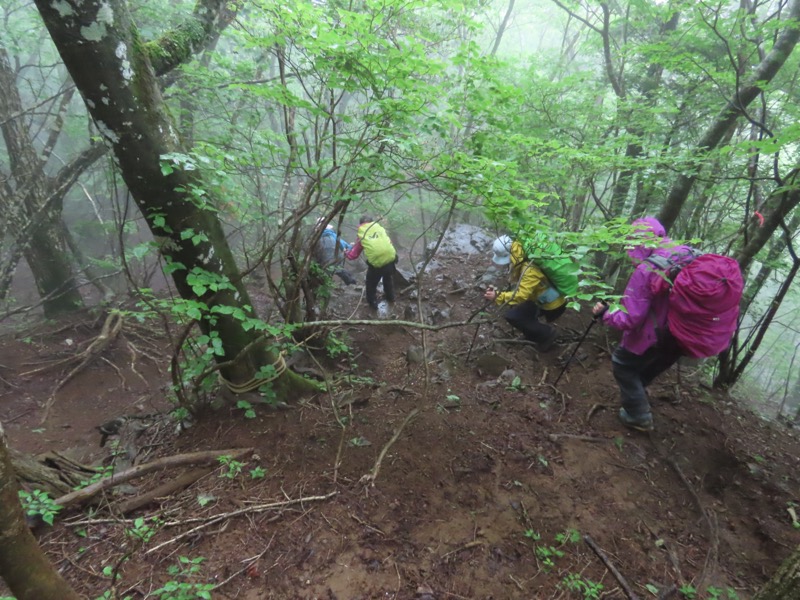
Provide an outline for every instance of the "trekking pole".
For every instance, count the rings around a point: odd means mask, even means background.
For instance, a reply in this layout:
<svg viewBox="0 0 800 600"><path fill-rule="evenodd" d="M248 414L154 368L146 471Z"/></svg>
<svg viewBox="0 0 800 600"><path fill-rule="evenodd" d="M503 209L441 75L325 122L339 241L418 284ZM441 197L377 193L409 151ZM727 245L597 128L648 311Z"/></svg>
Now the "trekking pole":
<svg viewBox="0 0 800 600"><path fill-rule="evenodd" d="M553 384L554 388L558 383L575 356L578 350L585 340L593 326L598 322L605 312L605 311L593 316L586 330L568 359L564 364L561 371Z"/></svg>
<svg viewBox="0 0 800 600"><path fill-rule="evenodd" d="M466 323L470 323L473 319L481 313L487 310L494 302L493 300L488 300L490 301L485 302L483 306L475 311L467 320ZM465 362L469 362L474 345L480 328L480 324L478 324L473 335L469 349L467 355ZM490 285L488 289L496 290L495 287Z"/></svg>

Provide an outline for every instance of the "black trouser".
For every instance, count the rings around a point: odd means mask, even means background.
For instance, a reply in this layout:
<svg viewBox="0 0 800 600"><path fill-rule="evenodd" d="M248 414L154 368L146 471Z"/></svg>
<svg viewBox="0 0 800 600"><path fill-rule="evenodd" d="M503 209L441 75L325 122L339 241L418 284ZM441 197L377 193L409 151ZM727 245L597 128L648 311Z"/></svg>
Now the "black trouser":
<svg viewBox="0 0 800 600"><path fill-rule="evenodd" d="M373 308L377 308L377 285L382 279L385 297L387 301L394 302L395 298L393 276L396 268L395 266L396 260L390 263L381 267L375 267L367 262L366 282L365 291L368 304Z"/></svg>
<svg viewBox="0 0 800 600"><path fill-rule="evenodd" d="M635 354L620 346L616 348L612 355L612 363L613 375L620 388L622 406L630 416L636 418L650 415L651 409L645 388L659 375L671 367L681 357L681 352L674 339L669 337L653 346L640 355Z"/></svg>
<svg viewBox="0 0 800 600"><path fill-rule="evenodd" d="M338 276L346 285L352 285L356 283L356 279L347 271L343 268L340 268L333 271L333 274Z"/></svg>
<svg viewBox="0 0 800 600"><path fill-rule="evenodd" d="M553 335L554 328L539 321L539 317L543 316L547 322L552 322L563 314L566 309L566 303L557 309L549 310L545 310L541 308L535 303L531 301L527 301L513 306L506 312L505 317L509 324L522 332L526 340L533 342L543 342L549 340Z"/></svg>

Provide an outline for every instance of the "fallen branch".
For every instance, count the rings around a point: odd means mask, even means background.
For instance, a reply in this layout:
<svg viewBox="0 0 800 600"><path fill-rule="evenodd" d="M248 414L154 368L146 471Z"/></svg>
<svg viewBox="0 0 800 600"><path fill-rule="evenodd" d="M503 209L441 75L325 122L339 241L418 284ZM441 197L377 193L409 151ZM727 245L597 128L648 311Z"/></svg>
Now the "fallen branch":
<svg viewBox="0 0 800 600"><path fill-rule="evenodd" d="M150 491L125 501L117 505L117 510L119 514L125 515L149 504L156 499L169 496L183 490L201 478L211 473L215 469L206 467L185 472L176 478L156 487Z"/></svg>
<svg viewBox="0 0 800 600"><path fill-rule="evenodd" d="M198 452L164 457L150 462L132 467L80 489L55 499L55 503L63 507L86 502L101 492L117 485L156 471L178 466L214 463L221 456L227 455L237 459L252 453L252 448L244 449L230 449Z"/></svg>
<svg viewBox="0 0 800 600"><path fill-rule="evenodd" d="M583 536L585 542L596 554L615 578L623 590L630 600L638 600L638 596L633 591L627 581L619 571L613 564L602 549L597 545L591 537L588 534Z"/></svg>
<svg viewBox="0 0 800 600"><path fill-rule="evenodd" d="M605 442L609 440L607 438L590 436L586 435L562 434L549 434L548 437L551 441L557 442L562 439L568 439L584 441L591 442Z"/></svg>
<svg viewBox="0 0 800 600"><path fill-rule="evenodd" d="M358 482L364 485L370 483L374 487L376 479L380 469L382 461L391 446L396 442L405 426L418 414L419 410L414 408L407 416L381 451L378 457L371 473L363 475Z"/></svg>
<svg viewBox="0 0 800 600"><path fill-rule="evenodd" d="M285 507L306 502L326 500L339 493L335 491L322 496L317 496L303 497L291 500L261 505L255 505L230 512L208 516L206 522L178 535L147 550L144 554L149 554L178 541L192 535L198 531L224 520L240 515L267 511L272 509Z"/></svg>

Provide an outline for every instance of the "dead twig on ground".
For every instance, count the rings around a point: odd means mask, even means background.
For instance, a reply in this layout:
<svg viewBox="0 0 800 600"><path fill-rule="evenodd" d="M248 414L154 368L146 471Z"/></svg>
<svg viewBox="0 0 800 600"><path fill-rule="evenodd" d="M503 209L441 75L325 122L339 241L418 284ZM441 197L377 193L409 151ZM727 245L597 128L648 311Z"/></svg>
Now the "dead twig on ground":
<svg viewBox="0 0 800 600"><path fill-rule="evenodd" d="M603 404L599 403L594 403L587 413L586 420L587 425L594 414L598 411L607 407Z"/></svg>
<svg viewBox="0 0 800 600"><path fill-rule="evenodd" d="M440 560L445 561L451 556L461 552L462 551L481 546L485 546L485 542L482 540L473 540L455 549L444 554L440 558Z"/></svg>
<svg viewBox="0 0 800 600"><path fill-rule="evenodd" d="M278 502L260 505L256 505L225 513L210 516L205 518L206 522L178 535L147 550L144 554L150 554L166 546L181 540L196 533L200 530L225 520L241 515L266 511L314 501L323 501L329 499L339 492L334 491L322 496L314 496L304 497Z"/></svg>
<svg viewBox="0 0 800 600"><path fill-rule="evenodd" d="M548 437L551 441L557 442L562 439L568 439L584 441L591 442L605 442L609 439L602 437L598 437L586 435L567 434L561 433L563 434L549 434Z"/></svg>
<svg viewBox="0 0 800 600"><path fill-rule="evenodd" d="M638 597L631 588L627 581L617 568L613 564L605 553L588 534L583 536L585 542L595 553L615 578L623 590L630 600L639 600Z"/></svg>
<svg viewBox="0 0 800 600"><path fill-rule="evenodd" d="M274 532L267 545L262 552L255 556L244 560L245 566L241 569L237 571L221 582L212 587L210 591L216 591L231 581L238 576L246 572L259 560L264 556L269 549L275 536Z"/></svg>
<svg viewBox="0 0 800 600"><path fill-rule="evenodd" d="M406 425L418 414L419 410L415 408L409 413L401 424L394 433L392 437L382 449L370 474L366 474L361 477L359 481L360 484L365 485L369 483L373 488L381 466L382 461L391 446L396 442Z"/></svg>

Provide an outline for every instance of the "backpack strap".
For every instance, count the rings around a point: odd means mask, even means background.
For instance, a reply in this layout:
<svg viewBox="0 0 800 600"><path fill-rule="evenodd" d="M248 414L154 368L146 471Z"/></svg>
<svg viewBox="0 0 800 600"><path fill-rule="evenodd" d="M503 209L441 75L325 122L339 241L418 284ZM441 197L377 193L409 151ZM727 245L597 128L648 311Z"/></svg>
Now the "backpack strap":
<svg viewBox="0 0 800 600"><path fill-rule="evenodd" d="M644 260L649 263L662 270L667 271L673 267L677 265L677 263L669 258L659 255L652 254Z"/></svg>

